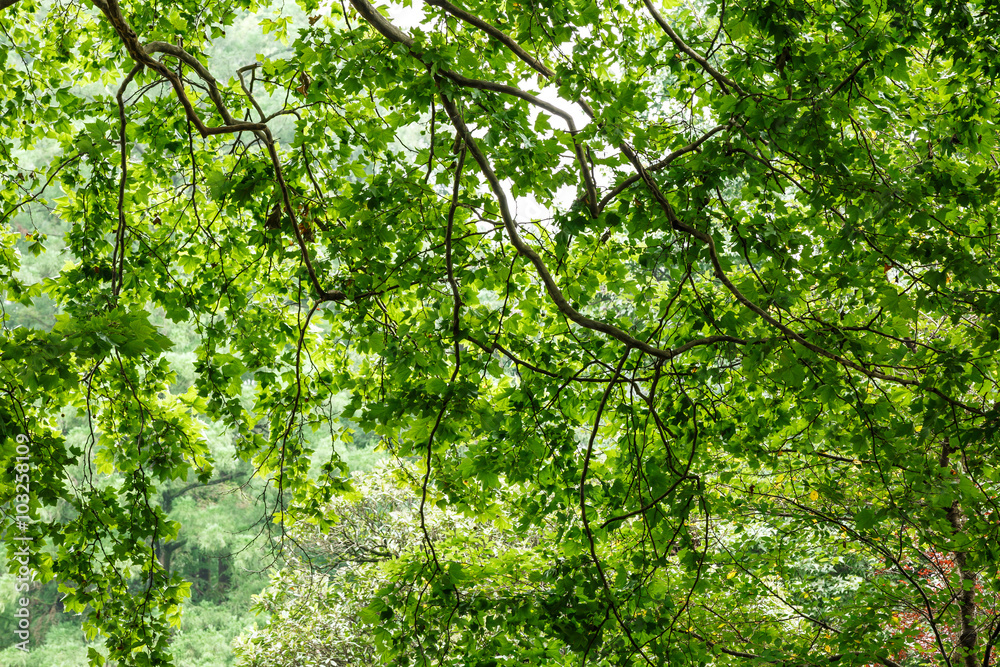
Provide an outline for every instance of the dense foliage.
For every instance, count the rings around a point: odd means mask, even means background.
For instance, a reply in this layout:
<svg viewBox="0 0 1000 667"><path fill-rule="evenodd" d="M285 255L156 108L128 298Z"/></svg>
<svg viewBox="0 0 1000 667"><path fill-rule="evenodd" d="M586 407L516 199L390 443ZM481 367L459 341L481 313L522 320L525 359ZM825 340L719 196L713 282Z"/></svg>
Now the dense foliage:
<svg viewBox="0 0 1000 667"><path fill-rule="evenodd" d="M347 391L345 415L393 456L415 464L414 539L376 564L362 591L341 563L326 573L330 595L356 595L342 618L360 619L386 664L933 664L989 667L1000 635L997 355L1000 340L996 218L1000 164L996 159L1000 10L982 1L769 0L685 3L510 0L461 5L442 0L375 8L367 0L280 7L260 25L283 45L236 64L209 55L256 0L232 3L132 0L0 0L0 261L5 315L34 300L50 299L52 326L5 326L0 344L0 460L8 557L17 553L18 442L30 449L31 564L106 641L93 663L166 664L189 584L163 564L162 551L184 530L163 505L163 490L213 480L215 458L201 432L211 421L235 435L234 457L253 467L269 528L308 555L297 535L337 533L337 508L353 518L348 465L332 450L320 461L310 433L351 440L332 406ZM173 343L158 318L190 327L197 339L191 387L177 388ZM29 213L41 204L70 225L63 239L45 238ZM64 265L48 280L23 270L65 243ZM69 412L87 425L82 443L66 438L58 421ZM29 168L24 151L51 146L53 158ZM316 656L343 654L334 633Z"/></svg>

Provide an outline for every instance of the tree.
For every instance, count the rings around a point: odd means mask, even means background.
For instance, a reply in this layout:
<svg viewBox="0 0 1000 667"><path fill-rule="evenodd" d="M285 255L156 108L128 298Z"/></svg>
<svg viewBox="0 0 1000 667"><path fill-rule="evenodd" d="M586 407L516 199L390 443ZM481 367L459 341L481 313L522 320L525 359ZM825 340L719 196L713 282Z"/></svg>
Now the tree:
<svg viewBox="0 0 1000 667"><path fill-rule="evenodd" d="M513 638L530 647L538 639L524 628L513 636L503 624L483 622L475 608L495 611L515 599L529 600L543 588L536 577L524 576L537 565L536 552L543 530L500 529L496 522L463 516L452 510L430 507L419 513L418 476L410 466L390 464L352 478L357 493L333 500L323 515L333 524L328 531L300 523L291 531L298 550L272 577L271 585L257 599L257 609L268 614L271 621L239 637L234 646L242 664L255 667L304 664L365 665L380 664L375 637L393 623L398 607L388 607L377 595L383 587L416 596L421 588L408 588L408 574L432 566L428 552L422 548L426 528L439 552L446 550L462 561L450 566L449 576L467 581L461 592L466 604L446 610L446 615L421 614L421 621L433 626L440 638L464 629L463 644L475 646L473 653L499 653ZM407 653L418 654L422 650L420 634L403 638ZM498 563L521 566L522 576L508 577Z"/></svg>
<svg viewBox="0 0 1000 667"><path fill-rule="evenodd" d="M127 664L164 664L185 588L154 556L180 529L155 503L157 488L192 474L210 480L212 462L199 436L203 419L221 422L240 436L237 453L270 482L265 511L280 532L302 521L329 529L325 507L351 484L336 454L312 476L308 429L325 427L334 395L349 390L348 416L393 454L420 462L418 513L425 551L377 593L379 655L398 664L665 664L670 663L895 664L922 632L935 639L916 661L988 667L998 639L997 376L996 139L999 12L986 2L714 2L686 4L507 1L464 6L441 0L401 9L300 0L304 21L281 11L261 25L286 46L232 71L215 70L206 55L251 0L237 4L0 0L1 218L8 226L42 203L73 224L65 239L72 260L51 280L33 283L20 272L25 238L5 233L2 260L6 304L48 295L61 311L52 329L5 328L1 348L4 499L16 498L17 435L29 439L31 511L65 500L77 508L77 519L34 523L33 568L64 583L67 607L92 607L89 630L107 635L108 658ZM547 531L530 568L546 584L505 604L465 594L526 567L518 559L472 568L429 531L430 506ZM193 326L201 340L192 389L172 395L168 339L150 323L150 311ZM66 409L80 411L93 426L88 447L67 447L52 419ZM45 140L61 148L46 165L21 169L22 154ZM912 574L926 554L945 554L951 564L930 578ZM81 460L94 466L82 488L66 484L66 469ZM20 529L10 512L3 517L10 556ZM476 641L480 623L489 623L495 642ZM123 481L107 486L99 475L115 471ZM900 611L923 619L901 629Z"/></svg>

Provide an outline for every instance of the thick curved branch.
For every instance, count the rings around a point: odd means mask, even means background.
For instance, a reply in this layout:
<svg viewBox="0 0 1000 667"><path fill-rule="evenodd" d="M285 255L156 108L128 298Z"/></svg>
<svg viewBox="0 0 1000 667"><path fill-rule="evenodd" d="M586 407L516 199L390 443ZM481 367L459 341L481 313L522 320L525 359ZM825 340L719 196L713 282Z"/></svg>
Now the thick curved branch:
<svg viewBox="0 0 1000 667"><path fill-rule="evenodd" d="M686 44L681 38L663 18L653 5L651 0L642 0L645 6L655 21L680 50L697 62L704 70L718 82L727 93L730 87L741 95L744 93L740 86L717 70L703 57Z"/></svg>
<svg viewBox="0 0 1000 667"><path fill-rule="evenodd" d="M739 302L766 322L780 331L787 337L809 350L868 377L892 382L905 386L917 387L921 385L921 380L902 377L869 368L808 341L800 334L778 320L757 304L744 295L730 279L722 267L716 246L712 236L681 221L635 152L624 143L621 148L642 179L670 222L673 229L680 231L704 243L708 249L714 275ZM927 389L948 402L974 414L983 415L983 411L966 404L933 387Z"/></svg>
<svg viewBox="0 0 1000 667"><path fill-rule="evenodd" d="M20 0L0 0L0 11L1 11L17 3Z"/></svg>
<svg viewBox="0 0 1000 667"><path fill-rule="evenodd" d="M172 509L173 501L191 491L200 488L205 488L226 482L236 477L235 473L230 472L221 475L212 479L207 482L194 482L182 487L175 489L167 489L162 492L161 506L163 507L164 511L169 513Z"/></svg>
<svg viewBox="0 0 1000 667"><path fill-rule="evenodd" d="M438 7L459 19L478 28L506 46L516 56L535 70L547 78L552 78L555 74L551 69L529 54L514 40L501 30L464 10L451 4L445 0L426 0L427 4Z"/></svg>
<svg viewBox="0 0 1000 667"><path fill-rule="evenodd" d="M156 41L147 43L144 49L145 54L164 53L177 58L193 69L208 87L209 94L218 111L227 125L234 125L238 123L231 115L222 98L217 85L217 81L200 61L187 52L182 47L163 42Z"/></svg>
<svg viewBox="0 0 1000 667"><path fill-rule="evenodd" d="M561 118L569 125L571 132L576 132L575 124L570 114L528 92L511 85L478 79L473 79L441 67L438 71L438 75L443 76L463 87L506 94L524 100ZM424 63L420 53L414 50L414 39L397 28L383 16L366 0L350 0L351 4L368 23L391 41L402 44L408 48L413 56Z"/></svg>
<svg viewBox="0 0 1000 667"><path fill-rule="evenodd" d="M414 40L408 35L397 28L377 11L367 0L350 0L351 4L362 17L379 32L393 42L401 43L411 50L414 44Z"/></svg>
<svg viewBox="0 0 1000 667"><path fill-rule="evenodd" d="M583 175L589 210L594 218L598 215L596 187L586 160L585 152L575 138L578 130L572 116L558 107L514 86L485 80L468 78L449 69L437 69L438 75L443 76L462 87L500 93L519 98L562 119L567 125L568 130L573 138L574 152ZM384 17L366 0L350 0L351 4L368 23L389 40L406 46L412 55L430 70L430 66L414 48L414 39L400 30Z"/></svg>
<svg viewBox="0 0 1000 667"><path fill-rule="evenodd" d="M630 346L660 359L668 360L695 346L724 342L747 343L743 340L729 336L712 336L688 342L675 350L659 348L632 336L616 326L584 316L569 303L559 288L540 255L523 240L518 231L499 180L452 100L443 91L440 96L443 104L453 124L465 142L488 182L498 204L505 229L515 249L532 263L541 279L550 298L559 310L569 319L583 327L604 333Z"/></svg>
<svg viewBox="0 0 1000 667"><path fill-rule="evenodd" d="M342 291L327 291L321 285L310 257L308 248L296 221L287 184L284 178L272 135L266 123L237 122L228 111L219 92L215 79L205 67L192 56L179 47L161 42L152 42L145 47L140 44L137 35L124 19L116 0L92 0L95 6L104 13L138 67L148 67L168 80L174 89L188 119L203 137L220 134L230 134L246 131L253 132L259 136L266 146L275 171L275 176L282 194L284 208L291 219L293 231L312 285L317 293L319 301L341 301L347 298ZM205 82L215 105L226 124L218 127L207 127L198 115L186 93L180 76L149 55L156 52L161 52L178 58L193 69Z"/></svg>
<svg viewBox="0 0 1000 667"><path fill-rule="evenodd" d="M489 81L469 78L455 72L441 69L439 73L462 87L483 90L505 94L519 98L547 111L551 114L562 118L568 125L570 132L575 133L577 130L572 117L569 113L560 109L554 105L543 100L532 94L510 85ZM351 0L354 2L359 0Z"/></svg>
<svg viewBox="0 0 1000 667"><path fill-rule="evenodd" d="M529 54L511 37L494 26L462 9L451 4L445 0L427 0L428 4L439 7L456 17L485 32L508 48L513 54L547 79L555 78L555 73L543 63ZM588 207L593 217L597 217L600 212L597 202L597 195L596 186L583 149L574 137L574 150L584 178ZM566 119L572 135L577 131L572 119Z"/></svg>
<svg viewBox="0 0 1000 667"><path fill-rule="evenodd" d="M246 131L266 131L266 125L258 123L228 123L222 126L214 127L206 126L197 113L186 92L180 76L164 65L151 57L140 43L137 35L123 17L117 0L92 0L94 5L104 14L122 41L128 53L135 63L153 70L165 78L170 83L185 111L186 116L194 125L202 137ZM152 44L163 44L158 41ZM185 52L188 58L194 59Z"/></svg>

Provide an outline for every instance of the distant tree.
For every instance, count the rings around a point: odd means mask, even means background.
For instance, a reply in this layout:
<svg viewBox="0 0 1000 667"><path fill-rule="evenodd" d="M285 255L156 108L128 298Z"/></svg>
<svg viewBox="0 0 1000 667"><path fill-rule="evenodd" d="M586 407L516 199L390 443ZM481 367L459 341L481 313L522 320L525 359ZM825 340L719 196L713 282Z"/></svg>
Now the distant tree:
<svg viewBox="0 0 1000 667"><path fill-rule="evenodd" d="M261 27L281 45L231 70L210 69L207 53L255 3L0 0L0 273L4 305L46 294L60 313L52 329L5 326L0 345L0 503L8 556L19 548L18 498L27 493L32 512L65 500L74 518L30 524L38 576L60 580L67 610L92 609L85 623L119 664L165 664L187 586L155 557L179 533L157 501L159 489L178 480L211 479L213 462L199 431L204 419L220 422L238 436L236 452L268 486L266 514L278 534L306 521L327 532L330 500L350 488L347 466L335 455L314 465L308 429L330 427L332 397L350 392L344 415L395 457L416 462L422 557L389 569L367 608L380 616L375 648L392 664L897 664L915 634L900 631L899 610L914 610L934 643L906 661L985 667L995 660L1000 548L997 389L1000 301L996 222L1000 163L996 157L1000 11L990 3L767 0L696 3L507 0L460 5L444 0L377 8L363 0L329 4L300 0L302 15L277 8ZM545 530L530 557L471 564L430 529L432 506L516 531ZM64 239L71 262L49 281L22 271L26 207L45 204L70 225ZM172 395L171 340L149 319L152 311L195 327L199 340L190 390ZM81 411L89 425L86 446L67 445L54 419L65 410ZM475 593L528 572L538 595L499 600ZM912 565L932 552L951 562L936 578L913 576ZM50 161L29 169L22 156L45 138L60 147ZM17 435L28 438L30 491L19 491ZM69 483L67 470L84 461L85 483Z"/></svg>
<svg viewBox="0 0 1000 667"><path fill-rule="evenodd" d="M332 524L324 531L311 524L299 524L290 532L296 549L282 568L273 574L270 586L256 598L256 608L269 621L238 638L234 645L240 664L250 667L283 667L302 664L330 664L363 667L382 663L376 640L396 623L404 626L416 621L433 625L439 638L461 629L467 630L466 647L483 654L498 650L496 638L511 639L504 623L483 623L486 612L495 616L515 598L525 604L537 603L542 586L527 573L537 564L533 556L543 530L519 531L499 529L494 522L461 515L453 511L428 507L421 518L420 497L411 486L412 470L391 464L353 478L356 493L336 499L324 510L324 518ZM420 602L420 578L413 575L433 565L424 544L423 529L435 539L436 548L461 561L450 564L449 575L469 582L471 587L463 590L465 604L442 611L423 608ZM494 571L497 558L526 567L521 577L480 576ZM411 610L387 606L378 593L389 591L411 599ZM420 636L401 637L406 653L417 654L421 651ZM530 646L536 638L522 635L521 641Z"/></svg>

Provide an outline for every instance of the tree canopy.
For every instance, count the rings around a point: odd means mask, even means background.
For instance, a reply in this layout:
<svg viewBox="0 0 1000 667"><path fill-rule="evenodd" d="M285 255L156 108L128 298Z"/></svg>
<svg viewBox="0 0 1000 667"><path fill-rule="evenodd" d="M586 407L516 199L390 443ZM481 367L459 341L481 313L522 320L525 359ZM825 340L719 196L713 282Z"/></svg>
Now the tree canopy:
<svg viewBox="0 0 1000 667"><path fill-rule="evenodd" d="M85 611L87 631L106 636L107 659L118 664L170 664L170 639L188 586L156 556L184 528L168 518L155 492L170 481L210 480L213 462L201 433L213 421L236 433L236 454L268 482L262 510L292 550L305 525L324 535L358 495L339 456L316 462L307 434L318 428L350 440L350 431L331 427L330 402L347 391L346 414L395 458L411 461L415 536L385 562L360 615L381 661L413 665L918 664L990 667L1000 635L998 396L997 100L999 12L993 3L934 0L783 0L599 3L594 0L429 1L375 7L366 0L277 6L261 26L280 45L236 64L214 56L218 45L246 37L238 18L267 4L135 0L0 0L0 256L4 317L33 302L52 301L52 326L4 326L0 347L3 525L12 572L21 533L13 507L30 496L33 569L60 582L66 609ZM189 324L199 340L191 389L172 393L171 341L157 321ZM69 410L85 415L91 434L85 446L67 444L57 419ZM45 209L68 224L62 240L39 234L33 218ZM55 277L34 280L26 268L63 244ZM16 486L25 441L30 454L30 493ZM71 506L57 521L45 508Z"/></svg>

